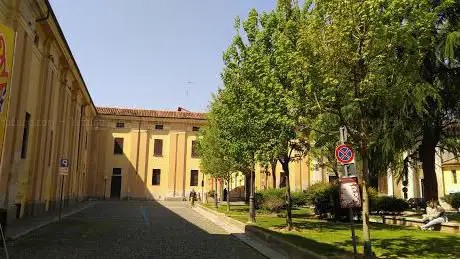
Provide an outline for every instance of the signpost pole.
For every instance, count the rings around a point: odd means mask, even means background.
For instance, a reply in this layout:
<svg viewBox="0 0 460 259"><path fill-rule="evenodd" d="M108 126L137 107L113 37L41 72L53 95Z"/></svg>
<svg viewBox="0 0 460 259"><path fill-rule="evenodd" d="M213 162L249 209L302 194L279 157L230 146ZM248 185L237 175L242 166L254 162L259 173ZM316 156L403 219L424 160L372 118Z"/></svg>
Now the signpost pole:
<svg viewBox="0 0 460 259"><path fill-rule="evenodd" d="M60 200L59 211L59 221L60 223L62 219L62 215L63 199L63 195L64 179L65 175L63 174L62 173L61 184Z"/></svg>
<svg viewBox="0 0 460 259"><path fill-rule="evenodd" d="M351 208L349 208L349 215L351 231L352 236L353 252L353 257L356 258L357 258L357 252L356 241L355 228L353 222L353 217L354 219L353 213L353 209ZM344 144L347 138L347 134L346 129L343 125L341 128L340 126L340 140L342 144ZM344 164L344 176L346 177L350 176L348 174L348 168L347 164Z"/></svg>
<svg viewBox="0 0 460 259"><path fill-rule="evenodd" d="M60 201L59 208L59 218L58 216L59 222L61 222L62 218L63 199L64 184L65 176L66 175L68 174L68 169L69 163L68 159L61 159L59 163L59 175L63 176L62 177L61 182Z"/></svg>

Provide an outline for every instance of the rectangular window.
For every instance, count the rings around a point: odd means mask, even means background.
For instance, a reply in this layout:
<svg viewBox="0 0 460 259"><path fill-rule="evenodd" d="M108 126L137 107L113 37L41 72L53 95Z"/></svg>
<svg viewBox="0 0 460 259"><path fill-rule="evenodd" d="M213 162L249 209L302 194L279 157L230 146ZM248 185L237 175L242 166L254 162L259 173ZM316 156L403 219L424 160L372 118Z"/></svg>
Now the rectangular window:
<svg viewBox="0 0 460 259"><path fill-rule="evenodd" d="M116 124L116 128L124 128L125 126L124 122L117 122Z"/></svg>
<svg viewBox="0 0 460 259"><path fill-rule="evenodd" d="M114 143L114 154L123 154L123 145L124 139L122 138L115 138Z"/></svg>
<svg viewBox="0 0 460 259"><path fill-rule="evenodd" d="M121 168L113 168L113 176L121 176Z"/></svg>
<svg viewBox="0 0 460 259"><path fill-rule="evenodd" d="M161 157L162 155L163 144L163 140L161 139L155 139L154 142L154 156Z"/></svg>
<svg viewBox="0 0 460 259"><path fill-rule="evenodd" d="M198 170L191 170L190 186L198 186Z"/></svg>
<svg viewBox="0 0 460 259"><path fill-rule="evenodd" d="M195 126L192 128L192 131L196 132L199 131L200 128Z"/></svg>
<svg viewBox="0 0 460 259"><path fill-rule="evenodd" d="M155 126L155 130L163 130L163 125L158 124L156 125Z"/></svg>
<svg viewBox="0 0 460 259"><path fill-rule="evenodd" d="M198 157L197 150L197 145L196 141L192 141L191 152L191 157L194 158Z"/></svg>
<svg viewBox="0 0 460 259"><path fill-rule="evenodd" d="M453 183L456 184L457 184L457 177L456 170L452 170L452 175Z"/></svg>
<svg viewBox="0 0 460 259"><path fill-rule="evenodd" d="M160 185L161 171L161 169L153 169L152 174L152 185Z"/></svg>
<svg viewBox="0 0 460 259"><path fill-rule="evenodd" d="M53 145L53 131L51 131L50 136L50 142L49 151L48 166L52 165L51 164L51 160Z"/></svg>
<svg viewBox="0 0 460 259"><path fill-rule="evenodd" d="M30 119L31 115L30 114L26 112L25 118L25 122L23 132L23 137L21 151L21 158L23 159L27 157L28 141L29 134L30 128Z"/></svg>

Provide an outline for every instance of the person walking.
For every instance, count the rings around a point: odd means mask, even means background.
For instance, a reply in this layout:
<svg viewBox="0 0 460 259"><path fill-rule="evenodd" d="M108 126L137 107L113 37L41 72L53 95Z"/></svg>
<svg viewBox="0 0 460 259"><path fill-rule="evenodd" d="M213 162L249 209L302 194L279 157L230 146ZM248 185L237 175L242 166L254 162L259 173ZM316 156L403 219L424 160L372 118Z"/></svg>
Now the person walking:
<svg viewBox="0 0 460 259"><path fill-rule="evenodd" d="M194 189L192 189L192 191L190 193L189 199L192 207L194 207L195 202L197 197L196 193Z"/></svg>
<svg viewBox="0 0 460 259"><path fill-rule="evenodd" d="M226 188L224 188L223 193L223 201L227 201L228 192Z"/></svg>

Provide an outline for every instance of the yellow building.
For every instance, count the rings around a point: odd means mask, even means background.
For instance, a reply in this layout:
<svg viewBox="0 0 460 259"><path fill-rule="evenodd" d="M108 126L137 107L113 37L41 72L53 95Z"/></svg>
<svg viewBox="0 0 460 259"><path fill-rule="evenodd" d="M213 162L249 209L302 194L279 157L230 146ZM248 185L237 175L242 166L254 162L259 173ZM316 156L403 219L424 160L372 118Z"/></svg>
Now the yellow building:
<svg viewBox="0 0 460 259"><path fill-rule="evenodd" d="M61 180L63 188L62 195L66 205L86 198L86 178L88 174L88 158L92 155L88 145L91 141L91 128L84 126L86 122L90 122L96 114L96 110L73 56L54 15L47 1L31 0L0 0L0 23L13 30L15 34L14 60L11 74L10 95L7 119L0 122L6 127L2 153L0 163L0 197L2 207L8 209L9 220L19 217L39 214L45 211L57 209L61 194ZM64 177L59 176L59 159L69 159L69 174Z"/></svg>
<svg viewBox="0 0 460 259"><path fill-rule="evenodd" d="M455 193L460 192L460 159L451 158L449 159L443 163L442 168L442 183L444 187L444 191L442 196L444 196L451 193Z"/></svg>
<svg viewBox="0 0 460 259"><path fill-rule="evenodd" d="M290 176L290 188L294 191L300 191L308 189L308 187L317 182L328 182L335 178L335 176L332 172L328 172L325 167L323 167L315 160L307 156L301 160L292 162L289 164ZM286 176L283 170L280 162L277 162L275 175L276 177L276 182L273 186L273 179L270 165L266 168L260 166L256 168L256 190L258 190L275 187L277 188L286 186Z"/></svg>
<svg viewBox="0 0 460 259"><path fill-rule="evenodd" d="M203 195L210 190L217 188L220 200L225 187L233 200L245 197L245 177L240 173L235 173L229 183L222 183L203 174L194 148L199 128L206 125L205 114L188 111L182 108L175 111L166 111L97 107L93 103L81 74L48 1L38 0L0 0L0 24L15 34L14 54L8 79L9 99L1 116L0 129L5 138L1 141L3 148L0 158L0 206L8 210L9 220L57 210L60 205L68 206L91 197L100 198L133 199L186 199L192 189ZM305 190L317 182L328 182L335 179L335 175L324 168L318 161L307 156L301 161L290 163L290 186L292 190ZM439 170L440 196L459 189L457 174L460 170L460 163L455 159L445 160ZM413 170L408 172L408 198L423 195L421 171ZM267 174L265 168L256 167L256 189L261 190L273 186L271 173ZM402 185L389 173L386 181L382 181L382 191L388 194L401 196ZM285 177L281 165L277 163L275 186L282 188L285 184ZM60 163L64 158L68 160L68 174L60 175ZM0 75L0 87L7 82ZM0 62L0 73L5 68Z"/></svg>
<svg viewBox="0 0 460 259"><path fill-rule="evenodd" d="M192 188L199 193L202 188L203 174L200 170L200 164L196 154L196 139L199 128L205 125L205 114L190 112L181 108L176 111L163 111L98 107L96 117L93 124L93 140L91 144L91 149L94 153L89 168L92 173L88 182L88 195L95 197L137 199L180 199L187 198Z"/></svg>

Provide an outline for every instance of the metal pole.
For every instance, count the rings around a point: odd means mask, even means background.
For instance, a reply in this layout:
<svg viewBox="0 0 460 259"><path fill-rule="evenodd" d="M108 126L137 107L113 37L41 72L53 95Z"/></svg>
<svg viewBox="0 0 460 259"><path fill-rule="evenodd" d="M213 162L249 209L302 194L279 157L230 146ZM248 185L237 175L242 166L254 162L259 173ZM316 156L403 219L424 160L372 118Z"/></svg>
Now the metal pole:
<svg viewBox="0 0 460 259"><path fill-rule="evenodd" d="M104 185L103 200L107 199L106 198L106 188L107 178L105 175L104 180Z"/></svg>
<svg viewBox="0 0 460 259"><path fill-rule="evenodd" d="M351 208L349 208L349 215L351 231L352 236L353 252L353 257L356 258L357 258L356 238L355 232L355 228L353 222L354 215L353 214L353 209ZM340 126L340 139L342 144L344 144L347 138L347 135L346 128L342 126L341 128ZM348 177L348 168L346 164L344 166L344 176L347 177Z"/></svg>
<svg viewBox="0 0 460 259"><path fill-rule="evenodd" d="M64 177L66 176L62 175L61 186L60 200L59 213L59 221L63 220L62 219L62 213L63 201L64 181Z"/></svg>

